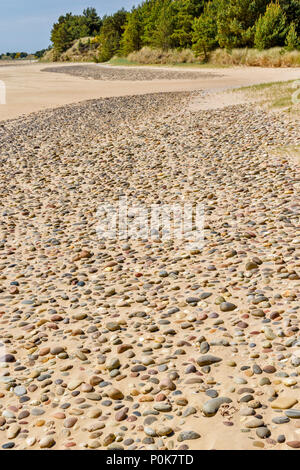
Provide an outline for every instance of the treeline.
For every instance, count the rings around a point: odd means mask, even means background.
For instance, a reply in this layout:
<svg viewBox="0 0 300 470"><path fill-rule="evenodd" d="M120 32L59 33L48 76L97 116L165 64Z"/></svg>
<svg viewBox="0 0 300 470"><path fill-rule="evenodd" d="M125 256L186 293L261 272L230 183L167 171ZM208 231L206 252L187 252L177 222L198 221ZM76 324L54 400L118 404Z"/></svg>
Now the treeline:
<svg viewBox="0 0 300 470"><path fill-rule="evenodd" d="M51 49L50 45L47 49L43 49L35 52L36 53L31 54L26 52L8 52L0 54L0 60L10 60L27 59L31 59L35 58L38 59L42 58L45 53L46 52Z"/></svg>
<svg viewBox="0 0 300 470"><path fill-rule="evenodd" d="M0 59L3 60L8 59L8 60L12 59L12 60L16 59L20 59L27 58L29 54L26 52L8 52L0 54Z"/></svg>
<svg viewBox="0 0 300 470"><path fill-rule="evenodd" d="M94 8L87 8L82 15L74 15L70 13L60 17L53 27L51 34L52 43L57 57L71 46L74 40L89 36L94 38L94 43L98 44L97 60L106 61L115 55L125 56L146 46L163 50L192 48L196 55L207 59L209 52L219 47L228 49L249 47L261 50L277 46L292 50L300 47L300 0L216 0L146 0L129 12L122 9L113 14L100 18Z"/></svg>
<svg viewBox="0 0 300 470"><path fill-rule="evenodd" d="M74 40L89 36L94 36L99 35L103 22L98 15L95 8L88 8L84 10L82 15L73 15L71 12L59 17L58 22L54 24L51 33L51 40L53 44L56 55L59 55L67 50L72 44Z"/></svg>

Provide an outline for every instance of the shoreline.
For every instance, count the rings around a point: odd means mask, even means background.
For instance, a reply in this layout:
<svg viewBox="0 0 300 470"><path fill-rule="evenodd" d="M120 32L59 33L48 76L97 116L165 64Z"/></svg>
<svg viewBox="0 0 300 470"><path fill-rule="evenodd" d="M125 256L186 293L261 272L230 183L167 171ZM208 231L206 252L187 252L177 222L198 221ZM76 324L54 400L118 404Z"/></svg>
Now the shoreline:
<svg viewBox="0 0 300 470"><path fill-rule="evenodd" d="M104 81L90 80L61 73L41 73L41 69L53 67L46 64L39 63L26 66L20 68L16 67L0 68L0 80L5 81L7 94L7 105L0 105L0 120L9 119L44 109L50 109L72 103L105 97L133 95L160 92L194 91L218 89L223 87L238 87L266 82L297 79L299 75L299 69L259 69L251 68L251 75L248 68L205 69L191 72L199 74L199 79L185 80L119 81ZM118 74L118 68L111 65L111 70ZM207 78L207 74L212 74L213 78ZM187 73L180 68L180 73ZM146 70L141 67L141 73ZM157 74L159 68L154 68ZM166 71L170 74L170 68Z"/></svg>

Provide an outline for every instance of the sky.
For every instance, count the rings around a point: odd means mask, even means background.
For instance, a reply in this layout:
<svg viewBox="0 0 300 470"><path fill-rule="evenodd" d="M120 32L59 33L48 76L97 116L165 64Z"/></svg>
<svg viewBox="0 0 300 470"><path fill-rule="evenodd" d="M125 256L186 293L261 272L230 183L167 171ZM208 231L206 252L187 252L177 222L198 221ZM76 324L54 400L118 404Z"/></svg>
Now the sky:
<svg viewBox="0 0 300 470"><path fill-rule="evenodd" d="M68 12L75 14L81 14L85 8L90 7L96 8L98 15L101 16L112 13L123 7L128 10L133 6L139 3L139 0L134 1L130 0L0 0L0 53L11 52L33 52L46 48L50 45L50 33L53 23L57 21L58 17Z"/></svg>

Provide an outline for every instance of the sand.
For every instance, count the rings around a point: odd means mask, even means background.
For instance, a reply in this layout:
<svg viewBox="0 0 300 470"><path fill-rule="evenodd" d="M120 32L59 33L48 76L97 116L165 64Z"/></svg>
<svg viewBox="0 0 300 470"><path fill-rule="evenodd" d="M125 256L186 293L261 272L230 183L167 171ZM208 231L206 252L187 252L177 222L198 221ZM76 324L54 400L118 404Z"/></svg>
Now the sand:
<svg viewBox="0 0 300 470"><path fill-rule="evenodd" d="M54 64L46 64L36 63L31 65L0 67L0 80L5 82L7 89L7 105L0 105L0 120L10 119L32 112L90 99L94 99L103 97L122 96L147 93L180 91L213 90L277 81L298 79L300 75L299 69L285 68L276 69L264 68L248 68L242 67L217 69L173 68L181 72L197 71L200 79L184 80L161 80L133 82L129 81L95 81L63 74L41 72L42 69L52 68ZM171 71L169 67L150 67L150 69ZM65 67L67 64L55 64L55 67ZM134 67L134 69L145 70L145 67ZM124 69L124 67L112 67L115 69ZM98 67L109 67L98 65Z"/></svg>
<svg viewBox="0 0 300 470"><path fill-rule="evenodd" d="M221 70L219 77L198 79L108 83L62 74L39 72L34 64L28 71L40 86L33 105L28 94L24 107L37 106L38 112L0 124L1 149L0 316L0 445L5 449L176 449L289 449L300 445L299 434L299 310L300 306L298 168L288 157L274 152L279 145L298 146L300 142L298 125L247 104L220 101L218 106L202 102L203 92L195 91L200 85L220 89L262 78L250 76L249 69ZM128 240L109 239L96 233L100 218L98 209L109 202L117 203L121 195L127 195L129 205L172 204L182 200L205 205L205 244L200 250L188 250L185 239L163 239L164 225L150 239L136 238L134 228ZM58 107L60 99L79 100L96 90L109 93L130 91L130 96L117 96ZM207 407L215 396L227 399L211 417ZM170 93L149 93L156 88L177 90ZM280 71L268 69L268 81ZM58 101L50 102L49 88ZM214 103L220 99L212 92L210 98ZM296 71L287 69L286 76L290 78ZM16 71L9 80L18 82ZM71 93L64 97L64 86ZM175 87L188 88L180 93ZM42 110L41 105L56 109Z"/></svg>

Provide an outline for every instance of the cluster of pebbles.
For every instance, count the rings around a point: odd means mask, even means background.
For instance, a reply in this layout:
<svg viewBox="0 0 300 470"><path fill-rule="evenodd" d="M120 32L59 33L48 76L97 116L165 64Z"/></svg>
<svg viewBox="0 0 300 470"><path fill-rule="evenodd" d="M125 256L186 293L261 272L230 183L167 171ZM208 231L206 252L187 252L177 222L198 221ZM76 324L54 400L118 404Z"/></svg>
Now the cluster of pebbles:
<svg viewBox="0 0 300 470"><path fill-rule="evenodd" d="M300 447L300 351L299 316L300 298L299 169L285 158L274 155L273 150L280 145L300 144L299 129L297 125L247 105L197 112L188 111L189 95L183 92L103 99L63 107L0 123L1 205L0 222L0 442L3 449L175 449L291 449ZM127 240L100 238L97 232L99 207L109 203L116 204L125 195L130 205L173 204L184 201L205 206L204 247L188 250L186 240L165 237L163 224L147 239L137 239L133 231Z"/></svg>
<svg viewBox="0 0 300 470"><path fill-rule="evenodd" d="M210 73L202 73L190 71L182 71L157 69L141 68L138 69L129 67L125 68L116 68L98 65L71 65L67 66L48 67L40 71L47 72L62 73L89 79L98 80L104 80L113 81L117 80L122 81L140 81L163 80L190 80L202 78L212 78L217 75Z"/></svg>

